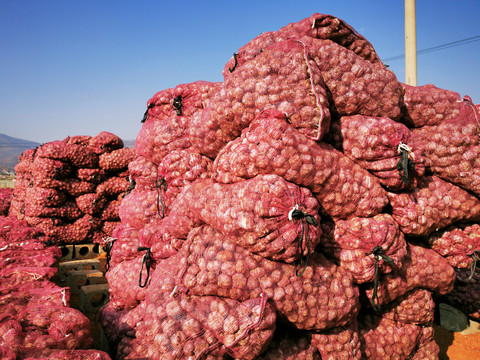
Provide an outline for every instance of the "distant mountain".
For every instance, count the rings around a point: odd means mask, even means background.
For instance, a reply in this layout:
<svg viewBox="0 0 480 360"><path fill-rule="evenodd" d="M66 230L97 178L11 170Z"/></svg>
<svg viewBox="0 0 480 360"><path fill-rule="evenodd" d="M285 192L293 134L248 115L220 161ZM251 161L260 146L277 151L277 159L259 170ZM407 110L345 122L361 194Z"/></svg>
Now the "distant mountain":
<svg viewBox="0 0 480 360"><path fill-rule="evenodd" d="M20 139L8 136L4 134L0 134L0 167L9 170L13 170L15 166L18 162L19 157L25 150L37 147L42 144L36 142Z"/></svg>

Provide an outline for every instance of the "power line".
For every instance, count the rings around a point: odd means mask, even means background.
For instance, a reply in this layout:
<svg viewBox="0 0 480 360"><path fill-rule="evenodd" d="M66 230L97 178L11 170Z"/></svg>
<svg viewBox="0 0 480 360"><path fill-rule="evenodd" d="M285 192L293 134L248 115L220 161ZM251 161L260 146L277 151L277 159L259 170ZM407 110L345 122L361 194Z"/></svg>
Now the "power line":
<svg viewBox="0 0 480 360"><path fill-rule="evenodd" d="M467 44L473 42L480 41L480 35L476 35L478 36L475 36L459 40L443 44L428 48L417 51L417 55L420 55L432 52L443 50L448 48L462 45ZM397 60L405 58L405 54L395 56L383 59L384 62Z"/></svg>

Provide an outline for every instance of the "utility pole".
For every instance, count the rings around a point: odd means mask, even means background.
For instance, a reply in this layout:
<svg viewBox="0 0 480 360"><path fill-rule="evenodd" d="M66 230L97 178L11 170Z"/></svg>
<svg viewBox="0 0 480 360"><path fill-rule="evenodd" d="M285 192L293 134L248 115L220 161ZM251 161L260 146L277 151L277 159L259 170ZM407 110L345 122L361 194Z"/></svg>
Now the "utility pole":
<svg viewBox="0 0 480 360"><path fill-rule="evenodd" d="M405 83L409 85L417 86L417 71L416 36L416 17L415 0L405 0Z"/></svg>

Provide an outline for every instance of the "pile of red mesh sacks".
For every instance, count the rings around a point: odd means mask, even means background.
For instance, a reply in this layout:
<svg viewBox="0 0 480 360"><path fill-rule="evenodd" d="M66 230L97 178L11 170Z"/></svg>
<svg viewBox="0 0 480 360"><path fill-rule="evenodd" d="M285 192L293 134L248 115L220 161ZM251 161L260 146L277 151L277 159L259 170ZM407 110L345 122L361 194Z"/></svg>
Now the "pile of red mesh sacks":
<svg viewBox="0 0 480 360"><path fill-rule="evenodd" d="M92 344L89 319L79 311L69 306L70 292L69 287L59 287L51 280L58 270L55 266L61 255L60 247L52 245L50 240L24 221L10 217L0 216L0 357L4 360L39 359L87 359L109 360L110 358L106 353L90 349Z"/></svg>
<svg viewBox="0 0 480 360"><path fill-rule="evenodd" d="M102 243L102 239L110 237L114 228L120 222L118 211L122 197L129 191L128 163L135 158L135 149L125 148L122 139L109 132L102 132L94 136L75 136L43 144L35 149L30 149L22 153L16 166L16 180L9 215L25 220L31 225L37 227L58 244Z"/></svg>
<svg viewBox="0 0 480 360"><path fill-rule="evenodd" d="M263 33L238 50L223 68L224 82L197 81L157 92L149 101L136 142L137 157L129 165L129 175L136 187L120 202L120 225L114 230L109 272L110 302L101 309L101 320L108 338L117 346L117 359L149 358L154 359L437 359L439 350L433 336L435 298L448 294L450 301L464 303L472 316L479 313L478 297L466 301L458 273L467 271L462 281L477 282L474 272L480 241L475 223L480 219L480 202L474 180L478 168L478 112L469 98L432 86L409 87L403 84L384 65L369 42L338 17L316 14L275 31Z"/></svg>

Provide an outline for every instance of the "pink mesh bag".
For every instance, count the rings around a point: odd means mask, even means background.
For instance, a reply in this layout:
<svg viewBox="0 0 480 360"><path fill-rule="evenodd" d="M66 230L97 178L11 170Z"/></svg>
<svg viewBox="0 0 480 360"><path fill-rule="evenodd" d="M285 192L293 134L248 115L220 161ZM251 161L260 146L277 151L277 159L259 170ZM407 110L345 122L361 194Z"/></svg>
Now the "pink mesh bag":
<svg viewBox="0 0 480 360"><path fill-rule="evenodd" d="M311 334L311 342L319 351L322 360L334 360L340 358L356 360L360 360L362 357L360 338L358 328L357 320L355 318L351 323L341 327L334 328L319 332L315 332Z"/></svg>
<svg viewBox="0 0 480 360"><path fill-rule="evenodd" d="M310 139L317 140L321 139L328 130L330 121L329 107L326 90L318 67L310 58L305 44L299 40L290 40L282 42L278 42L264 49L262 53L238 69L225 79L222 87L213 94L205 111L193 117L189 132L192 143L201 153L211 158L215 158L219 150L229 142L239 136L242 130L250 124L258 113L267 109L275 109L288 114L291 124Z"/></svg>
<svg viewBox="0 0 480 360"><path fill-rule="evenodd" d="M365 293L368 299L375 309L379 309L380 305L387 304L410 291L419 288L425 289L436 293L442 295L449 293L453 289L455 278L455 271L444 258L432 250L410 244L408 245L408 254L401 268L388 274L381 275L377 283L369 283L365 289Z"/></svg>
<svg viewBox="0 0 480 360"><path fill-rule="evenodd" d="M417 187L411 191L398 193L388 192L387 195L392 207L392 216L398 223L403 233L410 235L420 235L425 236L458 222L474 221L480 219L480 202L477 198L461 188L443 180L436 176L425 176L419 180Z"/></svg>
<svg viewBox="0 0 480 360"><path fill-rule="evenodd" d="M428 238L428 243L430 247L444 257L448 261L451 266L458 268L476 268L476 262L480 253L480 224L454 224L443 230L432 234Z"/></svg>
<svg viewBox="0 0 480 360"><path fill-rule="evenodd" d="M478 142L480 134L480 114L469 97L465 96L459 107L459 116L453 119L446 120L435 126L425 126L419 129L414 129L414 140L422 151L428 162L429 167L434 174L443 179L477 195L480 195L480 146Z"/></svg>
<svg viewBox="0 0 480 360"><path fill-rule="evenodd" d="M194 182L179 195L173 204L171 213L162 221L158 230L160 237L165 233L179 239L185 239L193 227L204 223L208 224L223 234L232 236L237 244L251 252L272 259L292 263L312 253L319 241L321 233L318 203L309 190L290 183L276 175L260 175L251 179L231 184L219 184L210 179L201 179Z"/></svg>
<svg viewBox="0 0 480 360"><path fill-rule="evenodd" d="M404 125L387 118L354 115L342 117L337 125L342 141L341 146L343 153L379 179L381 184L392 190L398 190L415 187L419 176L423 176L425 171L425 160L419 147L414 147L412 143L412 132Z"/></svg>
<svg viewBox="0 0 480 360"><path fill-rule="evenodd" d="M220 358L227 354L237 358L253 359L264 350L273 335L276 319L275 312L264 296L241 302L231 299L212 296L193 296L177 290L175 283L176 273L171 271L175 266L176 259L172 258L159 263L159 271L154 274L151 286L146 299L145 317L143 322L138 326L137 336L143 339L148 346L145 352L150 359L169 359L184 358L189 356L195 359L202 359L208 355Z"/></svg>
<svg viewBox="0 0 480 360"><path fill-rule="evenodd" d="M367 359L406 359L410 357L415 353L417 345L419 344L422 337L422 327L416 325L397 322L391 320L387 318L376 316L367 315L359 318L359 323L360 339L362 347L362 352Z"/></svg>
<svg viewBox="0 0 480 360"><path fill-rule="evenodd" d="M288 181L310 189L325 211L334 218L344 219L357 216L367 217L377 215L388 202L385 191L376 178L330 145L309 139L288 123L285 115L277 111L266 111L261 113L241 136L228 144L219 154L213 163L214 178L217 182L230 183L251 178L259 174L275 174L284 178Z"/></svg>
<svg viewBox="0 0 480 360"><path fill-rule="evenodd" d="M162 90L156 93L147 103L147 109L144 115L142 122L156 121L161 120L175 116L185 116L190 117L197 112L207 108L209 98L214 91L219 87L221 83L204 81L196 81L196 82L181 84L173 88Z"/></svg>
<svg viewBox="0 0 480 360"><path fill-rule="evenodd" d="M208 226L202 226L192 231L187 242L173 259L178 259L179 267L179 284L188 288L189 294L219 296L242 301L259 297L262 292L267 295L280 318L289 322L299 329L321 330L346 324L356 316L359 308L358 289L353 283L351 275L344 269L335 265L318 253L312 254L308 263L303 269L295 265L266 259L249 253L224 235Z"/></svg>
<svg viewBox="0 0 480 360"><path fill-rule="evenodd" d="M357 32L349 25L344 21L331 15L316 13L298 22L289 24L276 31L264 32L239 49L237 53L228 61L224 68L223 73L225 78L237 68L260 54L267 47L277 41L304 36L321 39L329 39L350 50L359 56L372 63L382 63L370 42Z"/></svg>
<svg viewBox="0 0 480 360"><path fill-rule="evenodd" d="M417 128L425 126L437 125L447 120L456 119L459 115L461 103L461 96L456 92L439 88L432 84L418 86L414 86L401 83L404 90L404 118L407 123Z"/></svg>
<svg viewBox="0 0 480 360"><path fill-rule="evenodd" d="M356 283L371 282L382 273L389 273L402 266L403 261L407 254L407 245L398 225L389 214L379 214L371 218L354 218L347 220L339 220L334 223L328 223L322 224L323 236L318 249L337 262L344 268L351 272Z"/></svg>

